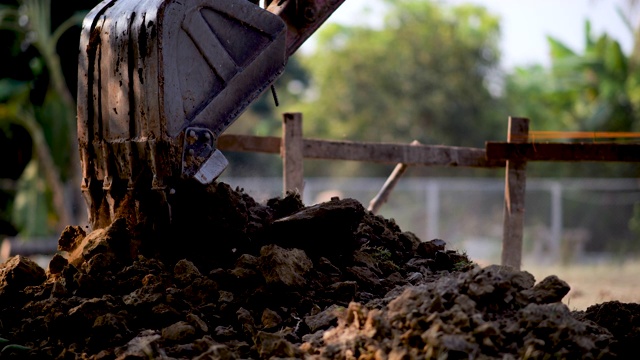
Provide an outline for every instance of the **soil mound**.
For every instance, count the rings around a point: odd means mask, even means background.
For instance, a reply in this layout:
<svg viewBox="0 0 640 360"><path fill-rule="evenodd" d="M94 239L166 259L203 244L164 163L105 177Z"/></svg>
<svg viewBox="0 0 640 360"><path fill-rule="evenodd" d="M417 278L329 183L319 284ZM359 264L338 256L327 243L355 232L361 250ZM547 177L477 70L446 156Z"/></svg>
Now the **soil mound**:
<svg viewBox="0 0 640 360"><path fill-rule="evenodd" d="M45 271L26 257L15 256L0 266L0 358L65 359L261 359L273 358L352 359L476 358L480 359L551 358L628 358L640 333L640 304L605 303L590 308L585 312L572 312L560 302L570 286L553 275L537 283L531 274L500 266L478 267L463 254L445 249L446 243L439 239L423 242L388 219L369 213L354 199L338 199L306 208L295 193L260 204L242 191L220 182L206 187L192 183L178 185L171 201L172 224L130 224L119 218L111 226L87 234L80 227L68 226L59 239L59 250Z"/></svg>

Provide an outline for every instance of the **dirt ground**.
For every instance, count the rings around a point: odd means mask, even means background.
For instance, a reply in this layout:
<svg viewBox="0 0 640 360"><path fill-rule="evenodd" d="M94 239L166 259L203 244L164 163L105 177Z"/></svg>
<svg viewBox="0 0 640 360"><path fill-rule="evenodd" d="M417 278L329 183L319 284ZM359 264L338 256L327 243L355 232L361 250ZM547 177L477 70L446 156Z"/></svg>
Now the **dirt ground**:
<svg viewBox="0 0 640 360"><path fill-rule="evenodd" d="M547 359L552 358L585 359L633 358L635 345L640 339L640 304L609 302L592 306L583 311L572 311L562 303L571 286L554 275L536 281L531 274L495 265L479 267L462 254L447 249L443 240L421 241L409 232L403 232L394 222L372 214L353 199L336 199L306 208L294 194L259 204L241 190L219 182L205 188L189 182L176 187L170 224L132 224L120 218L107 228L87 233L80 227L68 226L59 239L59 252L45 270L27 258L17 256L0 265L0 359L256 359L283 358L312 359Z"/></svg>

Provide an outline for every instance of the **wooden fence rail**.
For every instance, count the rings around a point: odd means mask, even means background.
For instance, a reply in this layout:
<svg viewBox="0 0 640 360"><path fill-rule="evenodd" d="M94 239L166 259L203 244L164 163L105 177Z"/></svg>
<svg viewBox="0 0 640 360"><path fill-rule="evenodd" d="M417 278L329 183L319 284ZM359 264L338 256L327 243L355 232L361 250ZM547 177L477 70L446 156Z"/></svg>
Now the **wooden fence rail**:
<svg viewBox="0 0 640 360"><path fill-rule="evenodd" d="M403 163L409 166L450 166L488 168L497 168L504 167L505 160L487 160L485 149L434 145L417 145L389 143L360 142L310 139L303 139L301 148L304 158L358 161L392 164ZM224 151L257 152L277 154L281 154L282 137L264 137L245 135L223 134L218 141L218 148Z"/></svg>

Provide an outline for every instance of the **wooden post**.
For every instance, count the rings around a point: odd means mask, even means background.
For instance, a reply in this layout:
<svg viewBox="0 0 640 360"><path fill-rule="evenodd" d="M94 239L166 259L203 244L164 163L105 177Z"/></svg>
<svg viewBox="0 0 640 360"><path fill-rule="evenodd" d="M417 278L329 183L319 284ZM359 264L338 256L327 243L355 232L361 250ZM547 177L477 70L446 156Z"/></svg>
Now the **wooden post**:
<svg viewBox="0 0 640 360"><path fill-rule="evenodd" d="M283 113L283 131L281 151L281 155L283 159L283 193L285 196L288 191L297 191L302 196L304 184L303 173L303 161L304 157L303 150L302 121L302 113Z"/></svg>
<svg viewBox="0 0 640 360"><path fill-rule="evenodd" d="M502 257L502 265L510 266L519 270L521 266L525 203L526 175L526 160L508 160L506 163L505 178L505 200ZM529 119L523 118L516 118L510 117L508 128L508 142L527 142L529 130Z"/></svg>
<svg viewBox="0 0 640 360"><path fill-rule="evenodd" d="M427 184L426 191L426 202L427 216L425 226L426 224L426 240L436 239L439 238L440 208L440 186L437 181L432 180Z"/></svg>

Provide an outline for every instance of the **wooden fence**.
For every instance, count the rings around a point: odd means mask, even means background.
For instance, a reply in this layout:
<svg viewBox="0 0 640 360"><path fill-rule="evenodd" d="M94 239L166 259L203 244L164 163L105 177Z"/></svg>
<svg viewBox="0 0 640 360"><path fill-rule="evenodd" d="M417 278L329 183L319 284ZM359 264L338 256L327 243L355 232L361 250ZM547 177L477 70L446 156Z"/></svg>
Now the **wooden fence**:
<svg viewBox="0 0 640 360"><path fill-rule="evenodd" d="M501 263L519 269L521 265L525 206L526 166L528 161L567 161L640 162L640 144L626 144L606 142L564 143L536 141L536 135L544 132L529 132L529 119L510 117L506 142L487 142L485 149L434 145L425 145L414 142L410 144L380 143L305 139L302 135L302 115L298 113L284 113L282 137L265 137L225 134L218 139L218 148L224 151L257 152L280 154L283 160L283 192L292 191L302 192L304 185L303 158L360 161L390 164L397 164L393 172L378 194L370 203L369 210L376 211L383 204L399 178L408 166L428 166L505 168L504 213L503 236ZM587 133L586 137L597 137L597 133ZM566 137L578 137L567 133ZM616 137L610 132L608 137Z"/></svg>

